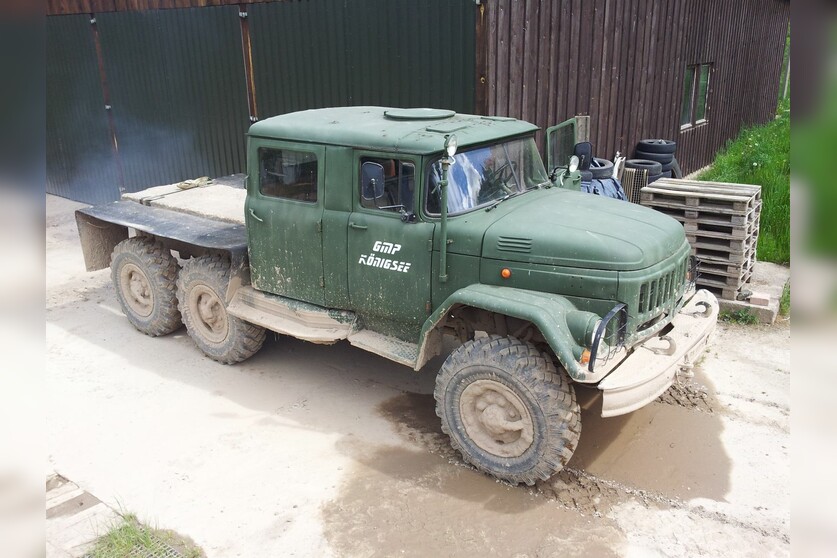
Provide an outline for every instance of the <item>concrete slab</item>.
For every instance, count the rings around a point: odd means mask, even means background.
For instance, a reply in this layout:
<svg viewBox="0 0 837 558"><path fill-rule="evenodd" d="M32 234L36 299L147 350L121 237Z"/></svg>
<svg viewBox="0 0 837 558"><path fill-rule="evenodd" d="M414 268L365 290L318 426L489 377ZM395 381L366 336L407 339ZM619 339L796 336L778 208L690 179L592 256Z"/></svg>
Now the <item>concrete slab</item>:
<svg viewBox="0 0 837 558"><path fill-rule="evenodd" d="M49 474L46 481L46 519L44 532L46 539L46 553L47 557L78 558L86 555L98 537L109 530L120 518L119 514L94 496L60 475Z"/></svg>
<svg viewBox="0 0 837 558"><path fill-rule="evenodd" d="M790 280L790 267L766 262L756 262L751 281L741 288L742 292L746 290L756 294L761 298L766 295L769 299L768 305L756 304L748 300L734 301L720 299L719 302L721 311L733 312L745 310L756 316L760 323L773 324L778 314L780 301L784 287Z"/></svg>

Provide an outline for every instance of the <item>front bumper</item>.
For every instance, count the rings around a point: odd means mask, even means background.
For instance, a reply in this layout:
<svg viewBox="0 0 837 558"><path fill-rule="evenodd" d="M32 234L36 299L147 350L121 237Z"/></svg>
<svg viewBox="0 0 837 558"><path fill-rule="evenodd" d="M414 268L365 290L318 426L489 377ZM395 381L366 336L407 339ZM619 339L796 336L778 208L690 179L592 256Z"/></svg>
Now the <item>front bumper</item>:
<svg viewBox="0 0 837 558"><path fill-rule="evenodd" d="M662 333L647 340L635 348L633 352L599 383L598 387L603 393L602 417L610 417L625 414L641 408L658 397L671 386L677 373L691 368L704 350L717 323L719 308L716 297L707 290L699 290L685 303L679 313L672 320L667 333Z"/></svg>

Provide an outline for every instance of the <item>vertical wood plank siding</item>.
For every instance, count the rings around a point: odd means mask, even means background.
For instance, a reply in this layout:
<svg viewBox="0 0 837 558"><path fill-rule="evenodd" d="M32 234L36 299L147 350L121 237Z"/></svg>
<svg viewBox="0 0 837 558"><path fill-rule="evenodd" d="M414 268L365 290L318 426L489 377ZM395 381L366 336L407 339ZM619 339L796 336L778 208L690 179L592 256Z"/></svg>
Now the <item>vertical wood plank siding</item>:
<svg viewBox="0 0 837 558"><path fill-rule="evenodd" d="M678 158L686 173L710 164L718 150L743 127L766 121L773 117L779 92L781 64L790 8L787 0L674 0L659 2L652 0L576 0L542 1L487 0L485 42L476 47L487 52L487 113L526 119L544 128L579 114L591 115L591 137L597 156L612 157L616 150L632 156L637 140L647 137L663 137L678 141ZM680 131L680 113L686 65L712 63L706 123Z"/></svg>

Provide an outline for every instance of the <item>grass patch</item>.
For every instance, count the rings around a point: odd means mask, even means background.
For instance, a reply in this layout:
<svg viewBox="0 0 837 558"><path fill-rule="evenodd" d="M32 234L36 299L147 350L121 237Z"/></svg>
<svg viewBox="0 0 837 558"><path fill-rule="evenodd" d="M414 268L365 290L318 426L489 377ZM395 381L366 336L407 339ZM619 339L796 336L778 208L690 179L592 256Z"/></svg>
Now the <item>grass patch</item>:
<svg viewBox="0 0 837 558"><path fill-rule="evenodd" d="M171 531L152 529L141 524L133 514L122 515L122 521L112 527L110 531L98 539L94 547L86 556L93 558L123 558L135 556L166 556L166 546L170 547L185 558L204 558L204 553L200 548Z"/></svg>
<svg viewBox="0 0 837 558"><path fill-rule="evenodd" d="M748 310L744 309L732 311L722 311L719 316L721 321L729 323L734 323L742 325L754 325L759 323L759 318Z"/></svg>
<svg viewBox="0 0 837 558"><path fill-rule="evenodd" d="M757 252L758 260L786 264L790 264L790 105L789 100L782 100L779 106L776 119L764 125L743 130L736 139L729 142L723 151L718 154L712 168L700 175L698 180L762 185L763 203Z"/></svg>
<svg viewBox="0 0 837 558"><path fill-rule="evenodd" d="M791 300L790 299L790 283L789 281L784 285L783 290L779 304L779 311L780 315L784 316L788 316L790 313Z"/></svg>

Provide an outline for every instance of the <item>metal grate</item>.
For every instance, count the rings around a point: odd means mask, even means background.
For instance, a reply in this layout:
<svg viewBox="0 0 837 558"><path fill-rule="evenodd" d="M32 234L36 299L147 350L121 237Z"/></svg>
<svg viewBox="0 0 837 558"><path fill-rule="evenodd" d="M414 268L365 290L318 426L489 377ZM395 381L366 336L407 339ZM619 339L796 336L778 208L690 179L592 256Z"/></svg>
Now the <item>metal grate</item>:
<svg viewBox="0 0 837 558"><path fill-rule="evenodd" d="M140 530L148 536L142 544L136 544L125 556L125 558L185 558L183 554L167 543L163 541L156 535L143 528ZM85 554L82 558L93 558L93 554Z"/></svg>
<svg viewBox="0 0 837 558"><path fill-rule="evenodd" d="M630 169L626 168L622 170L622 183L627 199L631 202L636 204L640 203L640 192L647 184L647 170L641 169Z"/></svg>

